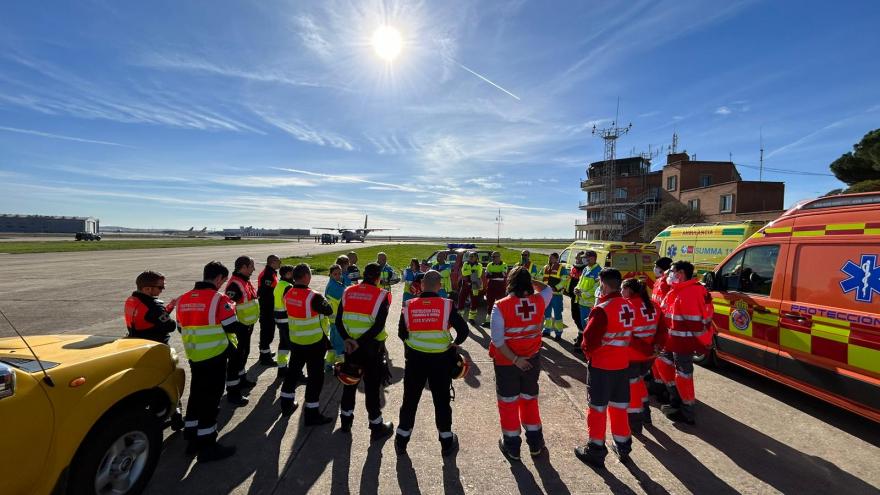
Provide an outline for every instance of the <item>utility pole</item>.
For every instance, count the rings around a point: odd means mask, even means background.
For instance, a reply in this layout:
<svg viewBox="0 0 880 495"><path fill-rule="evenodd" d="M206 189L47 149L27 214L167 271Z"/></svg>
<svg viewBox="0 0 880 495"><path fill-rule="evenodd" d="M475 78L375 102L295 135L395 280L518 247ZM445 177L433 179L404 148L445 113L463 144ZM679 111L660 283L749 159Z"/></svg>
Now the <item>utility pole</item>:
<svg viewBox="0 0 880 495"><path fill-rule="evenodd" d="M762 182L763 170L763 156L764 154L763 141L762 126L759 131L760 141L760 148L759 171L759 182Z"/></svg>
<svg viewBox="0 0 880 495"><path fill-rule="evenodd" d="M496 247L500 247L500 238L502 227L503 219L501 214L501 210L499 208L497 218L496 216L497 236Z"/></svg>
<svg viewBox="0 0 880 495"><path fill-rule="evenodd" d="M618 108L616 117L609 127L600 129L593 125L592 135L597 135L604 140L604 164L602 176L603 190L603 224L605 228L602 236L603 240L621 240L624 226L615 224L615 214L618 209L616 204L615 189L615 182L616 170L615 166L616 152L616 142L619 137L629 132L632 127L631 123L626 127L621 127L617 125L619 114L619 97L618 100Z"/></svg>

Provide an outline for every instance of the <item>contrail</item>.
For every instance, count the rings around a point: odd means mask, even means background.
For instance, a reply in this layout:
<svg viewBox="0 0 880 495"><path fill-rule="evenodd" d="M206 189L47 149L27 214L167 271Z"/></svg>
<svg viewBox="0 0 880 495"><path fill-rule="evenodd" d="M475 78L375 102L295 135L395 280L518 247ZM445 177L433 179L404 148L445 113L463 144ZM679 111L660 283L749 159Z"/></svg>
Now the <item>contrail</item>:
<svg viewBox="0 0 880 495"><path fill-rule="evenodd" d="M462 64L456 61L455 63L465 70L507 94L519 101L521 101L521 98L499 85L480 74L474 71Z"/></svg>
<svg viewBox="0 0 880 495"><path fill-rule="evenodd" d="M65 140L86 143L131 148L135 148L134 146L106 141L87 139L63 135L44 132L34 130L0 126L0 131L12 132L16 133L25 134L55 139Z"/></svg>

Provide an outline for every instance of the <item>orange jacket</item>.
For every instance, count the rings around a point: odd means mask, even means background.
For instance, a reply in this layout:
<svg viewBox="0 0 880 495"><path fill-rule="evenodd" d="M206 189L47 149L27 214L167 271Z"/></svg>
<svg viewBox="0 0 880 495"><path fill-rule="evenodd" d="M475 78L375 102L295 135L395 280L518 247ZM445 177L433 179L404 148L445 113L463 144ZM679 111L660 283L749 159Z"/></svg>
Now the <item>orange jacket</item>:
<svg viewBox="0 0 880 495"><path fill-rule="evenodd" d="M704 352L707 346L699 339L710 329L714 311L710 295L704 286L695 278L672 285L663 302L661 308L663 312L668 335L665 345L666 350L679 353L698 352Z"/></svg>

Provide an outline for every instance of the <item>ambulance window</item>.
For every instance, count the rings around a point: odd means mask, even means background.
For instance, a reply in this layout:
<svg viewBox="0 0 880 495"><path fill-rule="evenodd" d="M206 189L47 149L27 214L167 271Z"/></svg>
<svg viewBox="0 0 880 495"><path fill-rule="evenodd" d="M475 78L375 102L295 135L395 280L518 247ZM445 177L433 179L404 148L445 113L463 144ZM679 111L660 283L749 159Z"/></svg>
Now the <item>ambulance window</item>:
<svg viewBox="0 0 880 495"><path fill-rule="evenodd" d="M610 266L622 272L630 272L637 271L636 263L637 263L636 255L631 253L619 252L615 252Z"/></svg>
<svg viewBox="0 0 880 495"><path fill-rule="evenodd" d="M722 268L720 275L723 289L734 291L769 296L771 290L779 249L779 245L769 245L767 246L759 246L747 249L739 253Z"/></svg>
<svg viewBox="0 0 880 495"><path fill-rule="evenodd" d="M565 249L560 255L559 259L560 263L567 263L568 261L568 257L570 253L570 249Z"/></svg>

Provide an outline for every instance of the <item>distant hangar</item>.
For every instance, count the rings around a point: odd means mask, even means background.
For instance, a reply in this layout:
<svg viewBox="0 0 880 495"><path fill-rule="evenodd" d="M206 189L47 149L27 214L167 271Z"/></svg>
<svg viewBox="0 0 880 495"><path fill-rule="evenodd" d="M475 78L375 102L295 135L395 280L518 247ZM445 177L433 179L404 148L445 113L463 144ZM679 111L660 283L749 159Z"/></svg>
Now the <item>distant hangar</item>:
<svg viewBox="0 0 880 495"><path fill-rule="evenodd" d="M82 232L99 233L99 219L91 217L56 216L0 214L0 233L75 233Z"/></svg>

